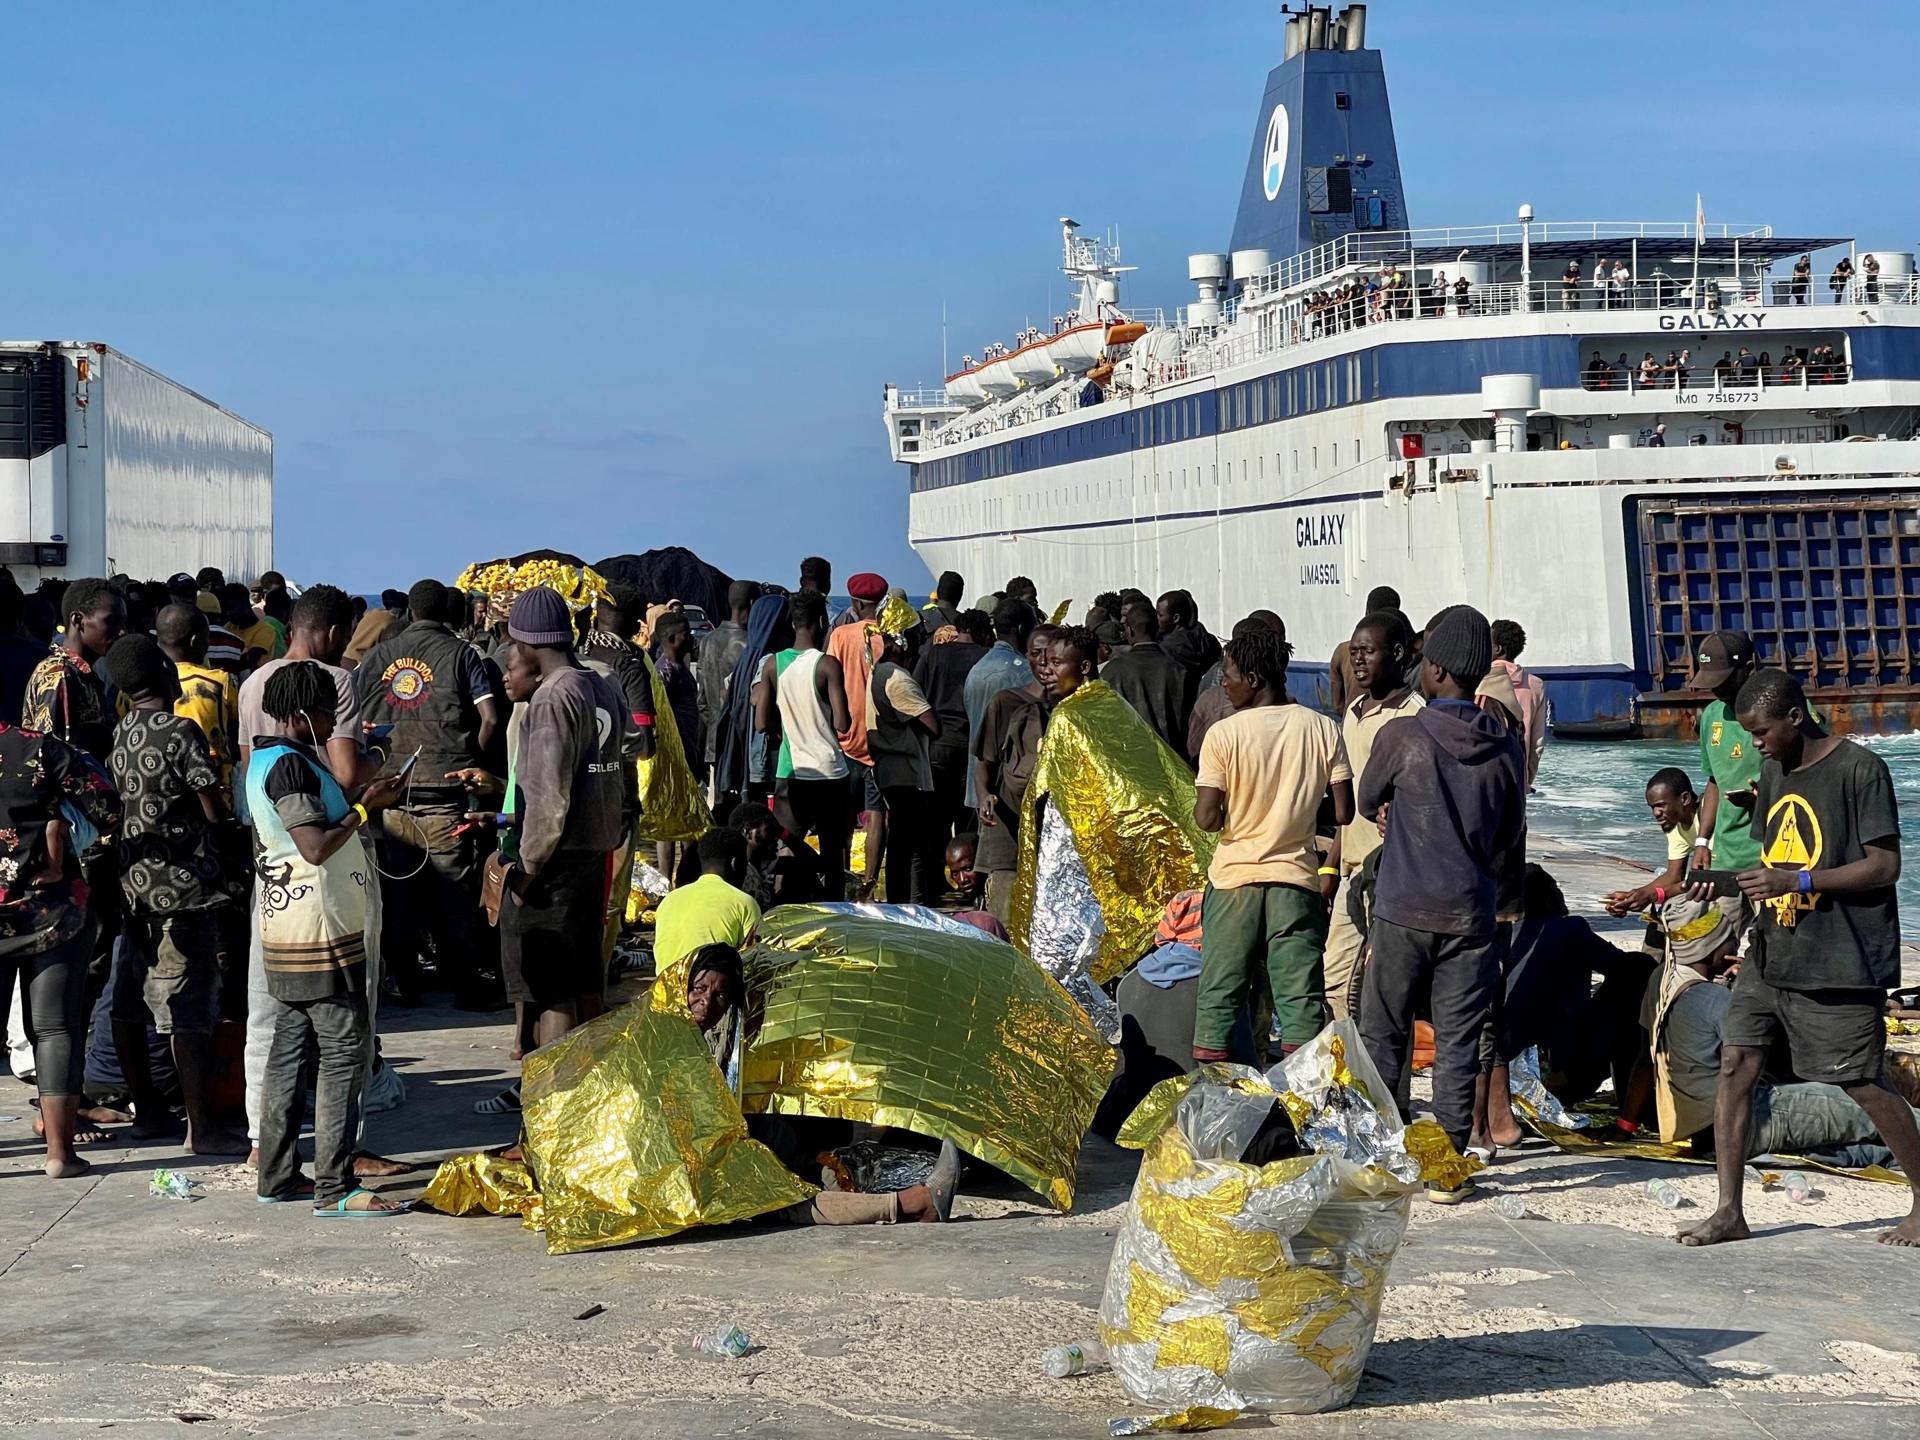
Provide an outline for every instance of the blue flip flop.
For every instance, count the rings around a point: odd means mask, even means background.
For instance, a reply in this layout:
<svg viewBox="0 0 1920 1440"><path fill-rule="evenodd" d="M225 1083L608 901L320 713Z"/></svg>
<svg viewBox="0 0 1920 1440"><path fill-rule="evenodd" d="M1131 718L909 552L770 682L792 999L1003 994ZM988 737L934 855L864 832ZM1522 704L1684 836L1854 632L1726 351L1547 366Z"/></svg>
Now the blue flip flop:
<svg viewBox="0 0 1920 1440"><path fill-rule="evenodd" d="M411 1202L403 1202L393 1209L347 1209L348 1202L358 1195L375 1193L356 1186L339 1200L329 1205L315 1207L312 1213L316 1219L391 1219L407 1214L411 1208Z"/></svg>

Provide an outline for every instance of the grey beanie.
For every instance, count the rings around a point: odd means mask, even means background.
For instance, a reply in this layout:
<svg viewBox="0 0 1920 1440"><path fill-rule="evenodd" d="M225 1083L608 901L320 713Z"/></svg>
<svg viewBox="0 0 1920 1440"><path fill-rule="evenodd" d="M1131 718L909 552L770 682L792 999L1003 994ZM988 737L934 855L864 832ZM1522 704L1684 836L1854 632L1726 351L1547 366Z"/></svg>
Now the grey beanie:
<svg viewBox="0 0 1920 1440"><path fill-rule="evenodd" d="M1442 612L1428 633L1422 653L1422 660L1437 665L1462 684L1474 687L1485 677L1492 665L1492 645L1489 622L1482 614L1470 606L1459 605Z"/></svg>
<svg viewBox="0 0 1920 1440"><path fill-rule="evenodd" d="M514 640L529 645L544 646L573 644L574 638L571 613L564 599L551 588L541 586L524 592L513 601L508 618L508 634Z"/></svg>

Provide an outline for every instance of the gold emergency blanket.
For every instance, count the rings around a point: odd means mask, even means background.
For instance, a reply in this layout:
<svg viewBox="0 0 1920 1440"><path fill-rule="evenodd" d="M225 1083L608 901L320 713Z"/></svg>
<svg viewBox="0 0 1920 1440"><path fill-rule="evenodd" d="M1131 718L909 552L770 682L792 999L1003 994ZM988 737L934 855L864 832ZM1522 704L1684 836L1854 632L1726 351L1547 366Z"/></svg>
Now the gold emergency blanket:
<svg viewBox="0 0 1920 1440"><path fill-rule="evenodd" d="M1146 1152L1116 1244L1101 1307L1102 1337L1130 1398L1183 1429L1225 1424L1243 1412L1316 1413L1348 1404L1358 1386L1375 1331L1389 1266L1408 1224L1411 1195L1423 1178L1450 1179L1471 1168L1429 1121L1404 1127L1351 1022L1338 1021L1265 1076L1242 1066L1211 1066L1157 1086L1123 1128L1118 1142ZM1292 1121L1304 1153L1255 1166L1239 1158L1278 1104Z"/></svg>
<svg viewBox="0 0 1920 1440"><path fill-rule="evenodd" d="M1043 801L1065 821L1105 930L1091 948L1088 970L1093 984L1105 984L1149 951L1166 902L1181 891L1202 888L1216 839L1194 822L1195 787L1192 773L1110 686L1094 680L1060 703L1050 718L1024 803L1019 836L1020 856L1009 921L1012 938L1057 976L1074 946L1073 931L1085 931L1087 921L1035 900L1050 878L1042 872L1040 807Z"/></svg>
<svg viewBox="0 0 1920 1440"><path fill-rule="evenodd" d="M523 1216L528 1229L541 1229L540 1197L527 1166L522 1163L483 1153L457 1156L441 1163L422 1195L423 1204L446 1215L461 1216L478 1213Z"/></svg>
<svg viewBox="0 0 1920 1440"><path fill-rule="evenodd" d="M655 747L653 756L636 761L641 808L636 834L642 841L696 841L714 827L711 812L701 789L692 772L662 680L651 656L643 648L639 652L647 670L653 699Z"/></svg>
<svg viewBox="0 0 1920 1440"><path fill-rule="evenodd" d="M946 1141L1018 1179L1062 1212L1072 1204L1080 1144L1114 1071L1114 1055L1066 993L1016 949L983 935L967 937L896 921L808 906L781 906L766 914L744 959L748 1040L740 1078L744 1110L891 1125ZM659 1008L685 1008L684 966L664 972L654 994Z"/></svg>
<svg viewBox="0 0 1920 1440"><path fill-rule="evenodd" d="M814 1192L748 1134L744 1119L700 1033L686 1017L634 1003L608 1013L526 1056L523 1089L524 1148L539 1195L549 1254L565 1254L662 1238L693 1227L738 1222L808 1200Z"/></svg>
<svg viewBox="0 0 1920 1440"><path fill-rule="evenodd" d="M556 590L574 611L589 610L609 593L606 579L577 557L560 552L542 551L469 565L455 581L455 587L465 592L485 594L501 619L519 593L543 586Z"/></svg>

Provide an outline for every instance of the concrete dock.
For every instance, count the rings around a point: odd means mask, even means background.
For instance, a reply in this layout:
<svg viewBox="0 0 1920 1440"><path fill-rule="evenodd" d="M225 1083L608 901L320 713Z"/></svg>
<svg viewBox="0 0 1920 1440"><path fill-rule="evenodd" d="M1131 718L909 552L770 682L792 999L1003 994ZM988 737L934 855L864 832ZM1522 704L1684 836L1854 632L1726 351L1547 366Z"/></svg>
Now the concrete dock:
<svg viewBox="0 0 1920 1440"><path fill-rule="evenodd" d="M1098 1436L1130 1406L1111 1375L1051 1382L1037 1368L1050 1344L1091 1335L1116 1223L1131 1185L1134 1156L1089 1139L1075 1213L1054 1216L1014 1186L963 1195L953 1225L826 1230L737 1227L624 1250L555 1259L513 1219L415 1214L394 1222L314 1222L301 1207L260 1207L242 1167L184 1161L175 1147L119 1144L93 1149L94 1175L64 1184L41 1178L24 1086L1 1080L0 1213L0 1430L19 1435L212 1435L464 1437L572 1432L657 1436ZM1753 1199L1754 1241L1707 1252L1683 1251L1670 1236L1711 1202L1712 1175L1702 1167L1573 1158L1534 1144L1486 1174L1485 1199L1452 1209L1417 1202L1358 1398L1345 1413L1272 1422L1308 1436L1594 1433L1788 1437L1920 1434L1920 1256L1871 1243L1907 1207L1904 1189L1823 1175L1815 1201L1797 1206L1773 1191ZM436 1158L510 1140L515 1122L471 1113L507 1079L507 1027L495 1019L427 1008L383 1017L385 1052L408 1082L408 1104L370 1121L370 1144L428 1167L394 1191L417 1194ZM1535 846L1575 902L1616 887L1629 868L1543 840ZM742 1324L757 1348L738 1362L694 1360L690 1337L722 1318ZM205 1197L190 1203L148 1195L149 1174L179 1164L203 1182ZM1643 1182L1663 1173L1677 1179L1691 1207L1670 1213L1644 1198ZM1508 1222L1489 1202L1502 1191L1526 1198L1528 1217Z"/></svg>

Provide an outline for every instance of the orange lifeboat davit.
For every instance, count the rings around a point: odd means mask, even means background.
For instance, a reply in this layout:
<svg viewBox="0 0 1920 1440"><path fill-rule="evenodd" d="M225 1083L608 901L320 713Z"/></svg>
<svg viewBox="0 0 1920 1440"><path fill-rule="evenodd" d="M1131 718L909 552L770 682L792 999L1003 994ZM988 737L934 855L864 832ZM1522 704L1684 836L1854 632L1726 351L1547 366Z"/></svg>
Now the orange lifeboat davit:
<svg viewBox="0 0 1920 1440"><path fill-rule="evenodd" d="M1138 339L1146 333L1147 327L1143 322L1127 321L1111 324L1106 328L1105 343L1110 346L1128 344Z"/></svg>

